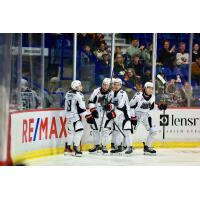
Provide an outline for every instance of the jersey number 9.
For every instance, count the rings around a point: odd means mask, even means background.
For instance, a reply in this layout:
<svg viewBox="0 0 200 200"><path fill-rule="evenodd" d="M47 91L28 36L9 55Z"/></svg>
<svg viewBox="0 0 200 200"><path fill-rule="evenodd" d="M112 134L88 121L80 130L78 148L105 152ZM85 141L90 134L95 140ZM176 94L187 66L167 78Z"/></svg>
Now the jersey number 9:
<svg viewBox="0 0 200 200"><path fill-rule="evenodd" d="M71 111L72 100L68 100L67 103L67 111Z"/></svg>

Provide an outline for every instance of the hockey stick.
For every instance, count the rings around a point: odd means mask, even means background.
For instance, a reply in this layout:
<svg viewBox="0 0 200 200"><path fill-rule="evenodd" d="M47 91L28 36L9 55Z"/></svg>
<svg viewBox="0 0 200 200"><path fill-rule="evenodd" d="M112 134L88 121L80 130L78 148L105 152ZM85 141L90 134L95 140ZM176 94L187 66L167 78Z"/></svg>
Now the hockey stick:
<svg viewBox="0 0 200 200"><path fill-rule="evenodd" d="M166 81L162 76L158 74L157 77L161 82L163 85L164 86L163 91L163 101L165 104L165 95L166 85ZM165 138L165 121L163 124L163 141ZM163 116L165 116L165 110L163 110Z"/></svg>
<svg viewBox="0 0 200 200"><path fill-rule="evenodd" d="M114 120L113 118L113 123L118 129L125 139L125 136L121 129L120 128L116 123Z"/></svg>

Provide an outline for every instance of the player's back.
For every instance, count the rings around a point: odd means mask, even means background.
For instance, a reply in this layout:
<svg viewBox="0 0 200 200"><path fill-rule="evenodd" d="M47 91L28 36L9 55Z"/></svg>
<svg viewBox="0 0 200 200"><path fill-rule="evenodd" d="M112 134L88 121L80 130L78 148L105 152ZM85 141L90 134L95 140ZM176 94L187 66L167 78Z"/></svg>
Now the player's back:
<svg viewBox="0 0 200 200"><path fill-rule="evenodd" d="M33 109L37 108L37 107L39 104L39 102L37 102L37 95L35 91L31 90L29 90L22 92L22 91L20 92L22 105L22 109L24 110Z"/></svg>
<svg viewBox="0 0 200 200"><path fill-rule="evenodd" d="M84 109L85 111L85 106L83 94L79 92L72 90L71 90L67 92L65 96L65 109L66 117L69 118L79 118L79 115L81 111L79 110L83 109L82 110Z"/></svg>

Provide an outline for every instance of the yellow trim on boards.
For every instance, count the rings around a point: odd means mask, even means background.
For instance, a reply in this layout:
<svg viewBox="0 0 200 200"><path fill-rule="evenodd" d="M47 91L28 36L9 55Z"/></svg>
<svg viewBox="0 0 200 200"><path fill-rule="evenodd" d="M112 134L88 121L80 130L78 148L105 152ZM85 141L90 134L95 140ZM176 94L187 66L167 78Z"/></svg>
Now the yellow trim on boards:
<svg viewBox="0 0 200 200"><path fill-rule="evenodd" d="M23 154L15 156L12 159L14 164L23 164L24 161L33 159L40 158L47 156L61 154L64 152L64 147L58 147L54 148L49 148L40 150L30 151L32 152L27 152ZM191 148L200 147L200 142L154 142L153 146L156 148ZM86 151L93 147L93 145L91 144L86 144L82 145L82 150L85 151ZM136 142L132 145L136 148L142 148L143 146L141 142ZM108 145L108 148L110 148L110 145Z"/></svg>

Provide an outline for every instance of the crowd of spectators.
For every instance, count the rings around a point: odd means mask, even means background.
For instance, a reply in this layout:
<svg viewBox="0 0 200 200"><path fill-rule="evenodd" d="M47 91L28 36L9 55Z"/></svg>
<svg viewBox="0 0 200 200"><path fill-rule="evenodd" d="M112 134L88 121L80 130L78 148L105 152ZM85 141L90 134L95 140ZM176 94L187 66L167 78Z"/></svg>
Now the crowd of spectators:
<svg viewBox="0 0 200 200"><path fill-rule="evenodd" d="M179 106L187 105L188 99L192 102L196 101L192 98L193 86L188 83L189 52L185 49L189 49L184 42L179 42L177 48L175 44L171 44L169 39L163 40L162 48L158 49L157 54L157 71L165 75L168 82L166 92L168 95L169 104ZM140 45L140 40L137 38L132 38L130 46L126 50L122 52L122 48L119 46L115 46L114 63L114 76L119 77L123 79L124 87L129 92L130 88L134 90L138 90L137 86L141 87L146 82L152 80L152 57L153 45L150 43ZM96 86L100 84L104 77L110 76L111 52L106 43L103 34L85 34L78 34L78 47L86 52L89 47L91 55L87 54L88 58L95 63ZM193 46L192 59L192 69L191 73L193 82L197 85L200 85L200 57L199 44L195 43ZM161 94L159 88L159 84L156 84L156 90L157 94ZM84 62L82 62L83 66Z"/></svg>
<svg viewBox="0 0 200 200"><path fill-rule="evenodd" d="M162 84L156 80L156 97L157 102L161 101L165 98L169 106L187 106L189 101L193 105L195 105L199 97L195 95L197 86L200 86L200 51L198 43L194 43L192 53L192 62L191 69L192 85L188 82L188 69L189 59L188 44L181 42L175 45L171 40L163 39L162 47L157 50L157 67L156 71L162 75L167 81L165 92ZM115 46L114 59L114 77L120 77L123 81L123 86L130 98L137 91L141 91L145 82L152 81L152 56L153 46L151 42L143 43L145 42L140 42L139 38L132 38L130 45L126 48L119 46ZM99 86L105 77L110 77L111 61L111 47L106 42L104 34L100 33L79 33L77 39L78 54L79 56L77 73L80 79L85 81L88 88L88 94L97 86ZM48 92L45 91L44 99L45 107L58 107L63 106L63 96L65 92L61 87L61 81L56 77L52 77L48 83ZM31 104L33 108L41 107L40 101L38 100L39 92L38 95L35 95L32 102L37 102ZM25 95L22 97L27 99L30 98ZM129 38L127 41L131 40L129 34Z"/></svg>

